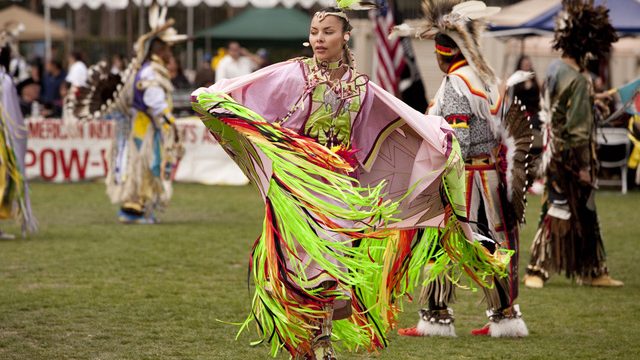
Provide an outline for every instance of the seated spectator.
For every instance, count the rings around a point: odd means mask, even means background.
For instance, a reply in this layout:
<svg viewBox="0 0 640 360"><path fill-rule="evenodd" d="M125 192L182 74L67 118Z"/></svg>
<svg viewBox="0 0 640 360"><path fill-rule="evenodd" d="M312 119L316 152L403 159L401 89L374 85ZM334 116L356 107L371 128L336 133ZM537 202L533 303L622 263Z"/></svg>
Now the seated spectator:
<svg viewBox="0 0 640 360"><path fill-rule="evenodd" d="M535 72L530 59L526 54L520 57L516 70L528 71L534 74L532 79L525 81L514 86L514 95L518 97L526 107L526 113L530 116L532 124L535 130L540 130L541 124L538 115L540 108L539 104L540 102L540 89Z"/></svg>
<svg viewBox="0 0 640 360"><path fill-rule="evenodd" d="M20 107L24 117L35 116L41 116L38 102L41 90L41 84L34 82L30 83L26 84L21 88L21 92L19 93L20 99Z"/></svg>
<svg viewBox="0 0 640 360"><path fill-rule="evenodd" d="M175 89L191 89L193 86L189 81L184 74L182 67L179 61L173 55L169 61L166 66L169 72L171 81Z"/></svg>
<svg viewBox="0 0 640 360"><path fill-rule="evenodd" d="M211 54L206 54L203 59L203 61L199 65L195 77L195 84L194 84L196 88L203 87L208 87L212 85L215 81L215 73L212 67L211 62Z"/></svg>
<svg viewBox="0 0 640 360"><path fill-rule="evenodd" d="M114 54L111 59L111 68L110 72L114 75L118 75L125 70L126 66L125 60L121 54Z"/></svg>
<svg viewBox="0 0 640 360"><path fill-rule="evenodd" d="M42 65L42 60L37 57L29 62L29 77L22 81L17 84L16 89L19 95L21 93L23 88L28 85L36 83L39 87L40 91L42 91L42 72L43 74ZM38 101L39 99L41 94L38 94Z"/></svg>

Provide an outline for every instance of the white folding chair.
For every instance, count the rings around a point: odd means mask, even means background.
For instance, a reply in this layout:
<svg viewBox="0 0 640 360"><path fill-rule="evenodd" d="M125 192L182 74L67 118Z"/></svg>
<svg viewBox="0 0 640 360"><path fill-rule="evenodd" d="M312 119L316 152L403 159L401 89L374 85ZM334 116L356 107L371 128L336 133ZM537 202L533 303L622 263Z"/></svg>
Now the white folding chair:
<svg viewBox="0 0 640 360"><path fill-rule="evenodd" d="M625 152L623 158L607 161L600 160L599 163L601 168L620 168L621 174L620 180L614 179L598 179L599 184L606 185L621 185L621 190L623 194L627 194L627 164L631 143L628 137L628 130L625 128L599 128L597 131L597 143L599 148L599 152L604 151L609 147L624 145L625 147Z"/></svg>

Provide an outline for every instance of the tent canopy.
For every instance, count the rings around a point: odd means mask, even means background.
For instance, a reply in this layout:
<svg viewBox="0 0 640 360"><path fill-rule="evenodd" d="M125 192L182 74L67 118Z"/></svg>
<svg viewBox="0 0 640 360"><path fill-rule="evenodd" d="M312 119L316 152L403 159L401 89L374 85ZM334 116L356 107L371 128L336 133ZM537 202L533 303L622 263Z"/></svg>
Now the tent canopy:
<svg viewBox="0 0 640 360"><path fill-rule="evenodd" d="M300 41L308 38L309 28L311 19L308 15L296 9L280 8L251 8L244 11L239 15L211 28L200 31L196 33L196 37L229 40L252 40L285 41Z"/></svg>
<svg viewBox="0 0 640 360"><path fill-rule="evenodd" d="M0 24L4 25L9 22L13 22L18 21L24 24L25 30L19 35L18 40L21 41L39 41L45 39L45 19L41 16L17 5L12 5L0 11ZM54 23L50 23L51 37L54 40L64 40L69 36L69 32L64 28Z"/></svg>
<svg viewBox="0 0 640 360"><path fill-rule="evenodd" d="M499 13L490 19L493 25L490 30L494 32L493 36L505 36L539 34L550 33L554 31L555 23L555 18L562 8L561 0L524 0L522 2L506 7ZM640 34L640 0L595 0L596 4L606 6L610 10L609 14L612 24L617 31L624 35L635 35Z"/></svg>
<svg viewBox="0 0 640 360"><path fill-rule="evenodd" d="M244 7L250 5L263 8L274 7L280 4L286 7L290 8L298 5L304 8L309 8L317 3L324 7L335 5L335 0L166 0L167 5L170 7L180 4L186 7L192 7L197 6L203 3L211 7L219 7L226 4L232 7ZM122 9L128 7L130 0L44 0L46 4L54 8L59 8L68 5L73 8L77 9L83 6L87 6L94 9L104 6L114 9ZM151 0L131 0L137 6L143 3L147 6L151 5Z"/></svg>

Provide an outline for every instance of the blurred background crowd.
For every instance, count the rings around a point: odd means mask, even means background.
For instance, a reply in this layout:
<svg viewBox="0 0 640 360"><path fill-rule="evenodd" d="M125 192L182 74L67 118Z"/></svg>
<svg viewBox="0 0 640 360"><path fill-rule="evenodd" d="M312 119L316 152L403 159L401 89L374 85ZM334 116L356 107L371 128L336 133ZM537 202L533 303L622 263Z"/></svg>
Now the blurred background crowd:
<svg viewBox="0 0 640 360"><path fill-rule="evenodd" d="M61 119L63 114L63 100L71 85L82 85L86 79L89 67L99 61L107 61L113 73L122 72L133 55L135 39L146 30L145 1L139 0L17 0L0 2L0 23L19 19L27 29L20 39L19 53L15 54L9 70L15 81L23 114L27 117ZM302 45L306 38L311 15L320 8L333 4L333 0L170 0L169 16L176 20L175 26L178 31L189 35L191 40L176 47L173 58L167 65L175 90L173 96L177 117L191 115L190 94L196 88L210 85L220 79L238 76L289 58L310 55L309 49ZM487 4L502 6L502 11L492 18L488 34L482 41L488 60L501 78L505 79L516 70L534 71L535 78L515 87L515 93L526 105L537 133L535 146L539 151L542 145L538 115L546 67L558 54L551 49L554 17L560 7L561 0L489 0ZM614 27L622 36L609 59L603 62L592 62L589 67L595 93L606 94L607 90L632 82L640 73L640 1L636 0L607 1ZM360 71L381 82L376 76L380 68L380 41L376 37L381 21L386 13L355 12L352 21L354 28L351 47ZM434 95L442 76L437 68L430 41L413 40L414 76L425 85L427 99ZM598 97L597 105L598 115L603 126L626 128L632 113L618 110L622 107L621 99L610 94ZM417 21L422 16L419 0L396 0L386 2L389 9L394 8L394 23ZM602 157L619 158L629 152L627 144L609 147Z"/></svg>

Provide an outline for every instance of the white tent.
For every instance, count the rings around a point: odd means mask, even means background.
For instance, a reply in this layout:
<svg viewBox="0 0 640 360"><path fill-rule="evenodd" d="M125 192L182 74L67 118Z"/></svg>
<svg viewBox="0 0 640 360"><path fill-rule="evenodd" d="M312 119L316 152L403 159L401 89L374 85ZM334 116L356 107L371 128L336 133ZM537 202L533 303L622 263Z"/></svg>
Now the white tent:
<svg viewBox="0 0 640 360"><path fill-rule="evenodd" d="M30 11L17 5L13 5L0 10L0 24L5 24L17 20L25 25L25 30L19 34L18 39L20 41L41 41L45 39L46 29L46 20L39 14ZM48 26L50 26L50 35L52 39L62 41L67 39L70 34L68 30L61 26L53 23Z"/></svg>
<svg viewBox="0 0 640 360"><path fill-rule="evenodd" d="M194 7L203 3L211 7L218 7L226 4L233 7L244 7L249 5L266 8L281 5L287 7L292 7L298 5L307 8L318 4L324 7L335 5L335 0L165 0L166 2L159 0L158 4L165 4L170 7L180 4L188 8L187 12L188 24L187 35L192 38L194 31L193 27ZM125 9L129 4L129 0L45 0L45 17L50 24L50 8L60 8L68 5L73 9L78 9L83 6L95 9L105 6L112 9ZM187 43L187 63L189 67L193 64L193 42ZM51 45L50 33L47 30L46 45L46 50L47 58L49 58ZM131 0L137 6L143 5L147 6L151 4L152 0ZM49 31L49 26L45 28Z"/></svg>
<svg viewBox="0 0 640 360"><path fill-rule="evenodd" d="M323 6L330 6L335 4L335 0L166 0L167 6L173 6L180 4L186 7L192 7L200 5L202 3L212 7L218 7L226 4L235 7L243 7L249 5L256 7L274 7L280 5L287 7L292 7L298 5L308 8L316 4ZM59 8L68 5L73 9L77 9L83 6L87 6L94 9L104 6L114 9L125 9L129 3L129 0L45 0L45 4L53 8ZM132 0L135 5L140 5L143 1L145 5L149 5L152 0ZM164 4L160 0L159 4Z"/></svg>
<svg viewBox="0 0 640 360"><path fill-rule="evenodd" d="M559 0L524 0L509 6L503 7L500 12L490 17L489 20L492 26L505 27L514 27L524 23L529 20L547 12L556 6L559 2Z"/></svg>

